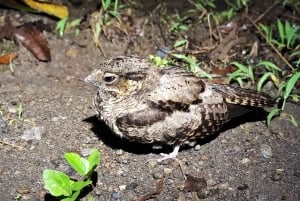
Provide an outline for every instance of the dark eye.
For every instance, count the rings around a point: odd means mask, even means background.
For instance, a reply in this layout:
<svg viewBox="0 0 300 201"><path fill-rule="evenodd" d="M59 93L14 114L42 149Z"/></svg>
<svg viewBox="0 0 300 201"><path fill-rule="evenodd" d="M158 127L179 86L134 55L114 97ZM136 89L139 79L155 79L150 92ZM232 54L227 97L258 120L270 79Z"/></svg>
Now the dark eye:
<svg viewBox="0 0 300 201"><path fill-rule="evenodd" d="M104 77L103 79L106 84L111 84L116 80L118 76L114 74L110 73L107 73Z"/></svg>

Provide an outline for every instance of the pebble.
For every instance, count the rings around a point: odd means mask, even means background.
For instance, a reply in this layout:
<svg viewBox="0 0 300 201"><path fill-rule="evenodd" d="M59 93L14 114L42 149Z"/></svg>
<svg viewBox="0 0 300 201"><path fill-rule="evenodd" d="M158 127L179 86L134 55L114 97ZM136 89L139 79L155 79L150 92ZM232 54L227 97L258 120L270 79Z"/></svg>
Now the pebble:
<svg viewBox="0 0 300 201"><path fill-rule="evenodd" d="M0 134L6 134L8 131L8 126L7 122L4 118L0 117Z"/></svg>
<svg viewBox="0 0 300 201"><path fill-rule="evenodd" d="M133 190L139 185L135 182L132 182L126 186L126 190Z"/></svg>
<svg viewBox="0 0 300 201"><path fill-rule="evenodd" d="M35 140L41 140L41 138L44 128L42 127L34 127L30 129L24 131L21 137L21 139L26 140L24 141Z"/></svg>
<svg viewBox="0 0 300 201"><path fill-rule="evenodd" d="M242 165L243 164L246 164L250 162L250 159L248 158L244 158L240 161Z"/></svg>
<svg viewBox="0 0 300 201"><path fill-rule="evenodd" d="M113 196L111 197L115 200L120 200L121 198L121 194L118 192L116 192L114 191L111 196Z"/></svg>
<svg viewBox="0 0 300 201"><path fill-rule="evenodd" d="M261 154L264 158L271 158L272 156L272 148L270 146L266 144L262 144L260 148Z"/></svg>
<svg viewBox="0 0 300 201"><path fill-rule="evenodd" d="M163 172L164 172L165 175L168 175L172 173L174 171L170 168L164 168Z"/></svg>
<svg viewBox="0 0 300 201"><path fill-rule="evenodd" d="M117 149L115 153L117 153L115 154L119 156L123 154L123 150L119 149L118 150Z"/></svg>
<svg viewBox="0 0 300 201"><path fill-rule="evenodd" d="M229 187L229 183L225 182L227 183L222 183L218 185L218 189L223 190L227 190Z"/></svg>
<svg viewBox="0 0 300 201"><path fill-rule="evenodd" d="M93 148L86 148L81 151L83 157L84 156L85 157L90 155L92 152Z"/></svg>
<svg viewBox="0 0 300 201"><path fill-rule="evenodd" d="M201 148L201 147L198 143L194 148L195 151L199 151Z"/></svg>
<svg viewBox="0 0 300 201"><path fill-rule="evenodd" d="M126 189L126 185L120 185L119 188L121 191L125 190Z"/></svg>

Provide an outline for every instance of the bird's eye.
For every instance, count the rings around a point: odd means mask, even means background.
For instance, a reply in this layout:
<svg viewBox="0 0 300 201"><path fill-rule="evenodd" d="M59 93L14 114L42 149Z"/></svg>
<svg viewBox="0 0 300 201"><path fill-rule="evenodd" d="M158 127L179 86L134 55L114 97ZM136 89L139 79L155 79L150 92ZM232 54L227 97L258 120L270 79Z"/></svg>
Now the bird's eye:
<svg viewBox="0 0 300 201"><path fill-rule="evenodd" d="M118 76L114 74L110 73L107 73L105 74L103 79L106 84L111 84L115 81L116 81Z"/></svg>

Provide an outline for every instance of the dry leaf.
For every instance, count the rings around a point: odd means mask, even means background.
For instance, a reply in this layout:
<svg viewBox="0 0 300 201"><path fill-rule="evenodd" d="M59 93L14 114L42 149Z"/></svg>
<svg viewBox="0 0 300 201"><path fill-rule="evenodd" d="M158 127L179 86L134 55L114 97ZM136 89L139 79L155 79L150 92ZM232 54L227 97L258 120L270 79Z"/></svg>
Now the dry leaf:
<svg viewBox="0 0 300 201"><path fill-rule="evenodd" d="M47 41L44 38L41 32L32 24L24 24L24 25L15 29L14 34L15 38L25 47L38 59L42 61L50 61L51 59L50 49L49 49Z"/></svg>
<svg viewBox="0 0 300 201"><path fill-rule="evenodd" d="M6 53L8 54L1 55L0 58L0 64L6 64L6 65L8 64L17 57L17 54L13 53Z"/></svg>
<svg viewBox="0 0 300 201"><path fill-rule="evenodd" d="M186 175L187 180L186 178L184 189L188 191L192 191L197 192L207 188L207 183L205 179L203 178L198 178L190 175Z"/></svg>
<svg viewBox="0 0 300 201"><path fill-rule="evenodd" d="M155 191L148 193L145 195L140 199L138 200L141 201L146 201L161 193L162 189L163 189L164 181L163 179L160 179L156 181L156 187Z"/></svg>
<svg viewBox="0 0 300 201"><path fill-rule="evenodd" d="M55 4L51 3L36 1L32 0L23 0L28 6L39 11L55 16L61 19L67 17L69 14L68 9L66 6L62 5Z"/></svg>

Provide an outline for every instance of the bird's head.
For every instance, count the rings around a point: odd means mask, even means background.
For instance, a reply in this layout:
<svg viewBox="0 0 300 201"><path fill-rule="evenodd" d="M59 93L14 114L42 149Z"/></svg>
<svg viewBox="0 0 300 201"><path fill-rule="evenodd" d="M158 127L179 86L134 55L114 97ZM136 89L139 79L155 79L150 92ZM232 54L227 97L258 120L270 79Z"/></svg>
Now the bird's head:
<svg viewBox="0 0 300 201"><path fill-rule="evenodd" d="M155 69L149 61L136 57L132 57L120 56L111 59L103 63L95 70L89 75L85 78L85 82L93 84L97 86L99 95L102 96L102 95L107 96L102 98L118 98L130 96L137 92L148 84L146 80L154 73Z"/></svg>

